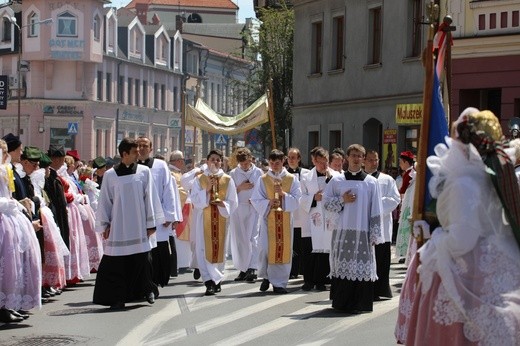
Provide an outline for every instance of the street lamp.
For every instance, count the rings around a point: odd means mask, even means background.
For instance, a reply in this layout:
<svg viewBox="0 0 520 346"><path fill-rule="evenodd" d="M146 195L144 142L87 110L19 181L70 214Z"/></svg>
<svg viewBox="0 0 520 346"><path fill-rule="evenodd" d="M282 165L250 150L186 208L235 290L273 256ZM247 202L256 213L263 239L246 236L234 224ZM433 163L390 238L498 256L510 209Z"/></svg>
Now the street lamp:
<svg viewBox="0 0 520 346"><path fill-rule="evenodd" d="M32 22L28 24L22 26L18 25L16 17L12 16L13 17L7 17L10 23L14 25L18 28L18 61L17 65L18 67L17 76L18 82L17 90L18 88L17 95L17 135L20 136L21 130L21 71L22 37L22 30L20 29L30 26L44 24L52 23L53 19L51 18L39 21Z"/></svg>

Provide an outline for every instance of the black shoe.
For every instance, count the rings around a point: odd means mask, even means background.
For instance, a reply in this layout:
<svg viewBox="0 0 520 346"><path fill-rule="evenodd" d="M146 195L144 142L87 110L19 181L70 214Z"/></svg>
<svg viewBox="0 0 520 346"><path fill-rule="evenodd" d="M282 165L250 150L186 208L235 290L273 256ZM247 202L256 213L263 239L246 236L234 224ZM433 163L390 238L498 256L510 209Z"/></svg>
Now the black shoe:
<svg viewBox="0 0 520 346"><path fill-rule="evenodd" d="M235 281L244 281L246 277L246 272L240 271L239 275L233 280Z"/></svg>
<svg viewBox="0 0 520 346"><path fill-rule="evenodd" d="M281 287L273 287L273 292L277 294L287 294L288 292L285 288Z"/></svg>
<svg viewBox="0 0 520 346"><path fill-rule="evenodd" d="M150 292L146 297L147 302L150 304L154 304L155 302L155 297L153 292Z"/></svg>
<svg viewBox="0 0 520 346"><path fill-rule="evenodd" d="M404 264L406 260L405 258L400 258L398 262L400 264Z"/></svg>
<svg viewBox="0 0 520 346"><path fill-rule="evenodd" d="M219 284L215 284L214 288L214 292L217 293L221 292L221 282L217 283Z"/></svg>
<svg viewBox="0 0 520 346"><path fill-rule="evenodd" d="M10 310L3 308L1 308L0 311L0 322L5 323L14 323L23 321L24 319L21 317L16 316L11 313Z"/></svg>
<svg viewBox="0 0 520 346"><path fill-rule="evenodd" d="M254 283L256 281L257 277L256 270L251 268L249 268L246 272L245 281L250 283Z"/></svg>
<svg viewBox="0 0 520 346"><path fill-rule="evenodd" d="M301 286L301 289L304 291L308 291L312 290L312 289L314 285L310 283L306 282Z"/></svg>
<svg viewBox="0 0 520 346"><path fill-rule="evenodd" d="M113 303L110 307L110 310L121 310L125 308L125 303L119 302L114 304Z"/></svg>
<svg viewBox="0 0 520 346"><path fill-rule="evenodd" d="M29 315L27 314L23 314L18 311L13 310L9 309L8 310L9 312L16 317L20 317L24 319L24 320L29 318Z"/></svg>
<svg viewBox="0 0 520 346"><path fill-rule="evenodd" d="M212 280L209 280L205 282L206 289L205 296L210 296L215 295L215 289L216 285L215 284Z"/></svg>
<svg viewBox="0 0 520 346"><path fill-rule="evenodd" d="M61 295L61 290L56 289L52 287L49 287L47 290L56 295Z"/></svg>
<svg viewBox="0 0 520 346"><path fill-rule="evenodd" d="M270 285L270 283L268 279L263 279L263 280L260 286L260 291L264 292L268 290Z"/></svg>
<svg viewBox="0 0 520 346"><path fill-rule="evenodd" d="M201 276L200 271L198 268L196 268L193 273L193 278L196 280L200 279Z"/></svg>
<svg viewBox="0 0 520 346"><path fill-rule="evenodd" d="M43 304L44 303L48 303L49 302L49 298L47 298L41 297L41 303Z"/></svg>
<svg viewBox="0 0 520 346"><path fill-rule="evenodd" d="M53 292L50 288L46 287L42 287L42 295L43 297L43 292L47 293L50 297L54 297L56 295L55 292Z"/></svg>
<svg viewBox="0 0 520 346"><path fill-rule="evenodd" d="M317 284L316 286L316 290L321 291L326 291L327 289L325 285L323 284Z"/></svg>
<svg viewBox="0 0 520 346"><path fill-rule="evenodd" d="M42 299L47 299L51 297L50 293L44 288L42 287L41 291L41 295Z"/></svg>
<svg viewBox="0 0 520 346"><path fill-rule="evenodd" d="M295 274L291 274L289 278L290 279L297 279L299 276Z"/></svg>

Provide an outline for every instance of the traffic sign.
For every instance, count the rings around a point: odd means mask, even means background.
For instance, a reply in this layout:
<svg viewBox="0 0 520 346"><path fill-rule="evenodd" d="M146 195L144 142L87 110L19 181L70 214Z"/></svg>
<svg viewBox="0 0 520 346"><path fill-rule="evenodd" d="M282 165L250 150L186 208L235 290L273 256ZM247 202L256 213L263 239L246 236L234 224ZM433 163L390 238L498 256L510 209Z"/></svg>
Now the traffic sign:
<svg viewBox="0 0 520 346"><path fill-rule="evenodd" d="M217 136L216 134L216 139L215 141L217 145L226 145L227 143L227 136L226 136L222 134L218 134Z"/></svg>
<svg viewBox="0 0 520 346"><path fill-rule="evenodd" d="M78 123L74 122L72 123L68 123L68 128L67 133L70 135L77 134L78 132Z"/></svg>

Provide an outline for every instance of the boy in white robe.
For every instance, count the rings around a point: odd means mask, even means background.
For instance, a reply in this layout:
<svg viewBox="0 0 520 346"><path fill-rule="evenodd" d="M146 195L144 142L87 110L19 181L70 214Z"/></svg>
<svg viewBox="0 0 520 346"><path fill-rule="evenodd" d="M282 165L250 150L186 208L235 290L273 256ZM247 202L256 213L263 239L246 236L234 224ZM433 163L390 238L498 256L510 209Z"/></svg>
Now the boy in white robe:
<svg viewBox="0 0 520 346"><path fill-rule="evenodd" d="M238 200L238 209L230 216L230 232L231 236L230 241L233 262L235 266L240 272L235 281L242 281L253 282L257 279L256 271L258 264L258 237L259 231L258 218L258 214L250 202L254 186L259 183L260 176L263 174L262 170L252 164L252 156L250 150L246 148L239 148L236 153L236 158L239 165L229 173L237 188Z"/></svg>
<svg viewBox="0 0 520 346"><path fill-rule="evenodd" d="M221 168L223 156L221 151L217 149L212 149L207 156L207 168L194 180L190 195L193 206L193 230L195 234L195 255L197 259L199 270L206 287L205 295L213 295L221 291L221 282L224 276L225 260L225 242L227 230L227 220L237 207L237 197L235 185L230 176L224 173Z"/></svg>
<svg viewBox="0 0 520 346"><path fill-rule="evenodd" d="M282 166L285 156L280 150L274 149L269 156L270 170L260 178L260 182L256 185L251 198L251 203L258 212L261 222L259 240L259 268L258 275L264 278L259 289L266 292L272 283L274 293L282 294L287 293L286 287L289 279L291 267L293 230L292 225L292 213L298 208L301 192L299 181Z"/></svg>

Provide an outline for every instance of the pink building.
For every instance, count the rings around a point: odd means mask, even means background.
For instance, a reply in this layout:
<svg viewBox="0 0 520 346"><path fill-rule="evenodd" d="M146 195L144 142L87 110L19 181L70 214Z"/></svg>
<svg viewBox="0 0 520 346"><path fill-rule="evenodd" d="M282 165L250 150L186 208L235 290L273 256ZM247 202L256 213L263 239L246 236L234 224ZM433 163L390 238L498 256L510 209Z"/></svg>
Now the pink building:
<svg viewBox="0 0 520 346"><path fill-rule="evenodd" d="M171 37L163 26L158 24L142 24L134 13L124 9L102 8L107 1L86 0L66 2L58 0L25 0L22 5L0 9L3 24L0 28L0 74L9 76L11 96L6 110L0 110L0 136L10 132L17 133L19 120L21 141L26 145L36 146L46 150L50 144L59 143L70 149L77 149L82 159L90 159L97 156L115 156L118 141L127 136L134 137L145 135L152 139L156 152L165 156L179 147L182 85L182 36L178 33ZM19 46L18 37L19 30L10 20L14 16L21 29L21 72L17 70ZM49 25L34 24L49 18L54 21ZM22 77L18 91L18 76Z"/></svg>

